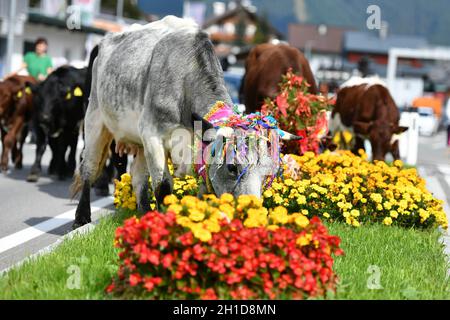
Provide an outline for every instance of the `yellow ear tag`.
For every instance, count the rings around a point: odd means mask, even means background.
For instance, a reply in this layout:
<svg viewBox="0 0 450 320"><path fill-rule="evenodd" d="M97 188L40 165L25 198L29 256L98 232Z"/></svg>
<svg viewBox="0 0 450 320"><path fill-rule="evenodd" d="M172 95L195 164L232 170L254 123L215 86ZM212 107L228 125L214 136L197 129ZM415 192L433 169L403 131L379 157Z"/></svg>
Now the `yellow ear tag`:
<svg viewBox="0 0 450 320"><path fill-rule="evenodd" d="M32 94L32 91L30 87L26 87L25 89L25 93L29 95L30 94Z"/></svg>
<svg viewBox="0 0 450 320"><path fill-rule="evenodd" d="M20 90L17 94L17 98L19 98L19 99L23 96L23 92L21 91Z"/></svg>
<svg viewBox="0 0 450 320"><path fill-rule="evenodd" d="M65 99L68 100L70 100L72 97L71 93L69 92L68 92Z"/></svg>
<svg viewBox="0 0 450 320"><path fill-rule="evenodd" d="M74 96L79 97L83 96L83 94L82 90L78 87L77 86L74 90Z"/></svg>

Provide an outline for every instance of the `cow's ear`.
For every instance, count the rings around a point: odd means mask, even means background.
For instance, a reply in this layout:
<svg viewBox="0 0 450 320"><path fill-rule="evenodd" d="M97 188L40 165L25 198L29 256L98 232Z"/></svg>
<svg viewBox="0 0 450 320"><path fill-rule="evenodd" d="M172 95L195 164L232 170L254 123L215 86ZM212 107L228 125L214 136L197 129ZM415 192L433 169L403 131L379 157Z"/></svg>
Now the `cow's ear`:
<svg viewBox="0 0 450 320"><path fill-rule="evenodd" d="M410 128L402 126L397 126L397 127L394 132L394 134L401 134L405 132Z"/></svg>
<svg viewBox="0 0 450 320"><path fill-rule="evenodd" d="M361 122L357 121L353 123L353 127L355 132L360 133L365 135L368 134L372 126L372 123L366 122Z"/></svg>

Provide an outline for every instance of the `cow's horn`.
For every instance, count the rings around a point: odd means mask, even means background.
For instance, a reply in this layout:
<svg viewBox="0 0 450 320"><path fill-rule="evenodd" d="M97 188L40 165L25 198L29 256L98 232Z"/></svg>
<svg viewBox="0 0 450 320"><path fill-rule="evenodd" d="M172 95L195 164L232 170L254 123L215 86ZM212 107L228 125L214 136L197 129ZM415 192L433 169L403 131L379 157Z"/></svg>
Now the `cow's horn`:
<svg viewBox="0 0 450 320"><path fill-rule="evenodd" d="M280 130L281 132L281 139L287 141L295 141L302 140L303 138L303 137L295 135L292 134L282 130Z"/></svg>

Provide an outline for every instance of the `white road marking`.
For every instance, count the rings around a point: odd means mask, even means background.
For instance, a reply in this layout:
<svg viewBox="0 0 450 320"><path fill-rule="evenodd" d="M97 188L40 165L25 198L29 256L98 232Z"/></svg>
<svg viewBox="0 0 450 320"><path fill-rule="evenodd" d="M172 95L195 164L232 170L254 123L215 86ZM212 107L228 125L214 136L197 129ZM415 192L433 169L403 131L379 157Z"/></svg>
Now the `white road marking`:
<svg viewBox="0 0 450 320"><path fill-rule="evenodd" d="M448 203L447 202L447 198L446 194L437 177L433 176L429 176L427 177L423 177L425 178L428 190L433 194L435 198L439 199L444 201L444 205L443 207L448 219L450 222L450 208ZM446 182L450 182L447 180L448 177L446 177Z"/></svg>
<svg viewBox="0 0 450 320"><path fill-rule="evenodd" d="M50 231L69 223L74 220L76 208L74 208L59 215L55 217L25 229L12 234L0 239L0 253L4 252L15 247L40 236ZM112 204L114 199L114 198L110 196L95 201L91 203L91 211L92 213Z"/></svg>
<svg viewBox="0 0 450 320"><path fill-rule="evenodd" d="M450 166L446 165L439 165L437 166L439 171L443 174L447 176L450 176Z"/></svg>

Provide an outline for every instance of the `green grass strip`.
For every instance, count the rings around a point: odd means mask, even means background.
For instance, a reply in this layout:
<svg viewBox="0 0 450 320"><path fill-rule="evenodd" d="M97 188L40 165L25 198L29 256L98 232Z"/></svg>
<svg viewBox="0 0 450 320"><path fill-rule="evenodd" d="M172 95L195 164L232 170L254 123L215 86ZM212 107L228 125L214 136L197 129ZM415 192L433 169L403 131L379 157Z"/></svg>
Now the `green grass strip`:
<svg viewBox="0 0 450 320"><path fill-rule="evenodd" d="M406 230L402 228L390 227L379 225L366 225L359 228L355 228L341 224L328 224L329 232L341 237L345 256L336 258L335 270L341 279L336 295L329 298L340 299L450 299L450 281L447 276L448 263L443 251L443 247L439 242L439 231ZM112 216L103 218L91 233L79 235L65 241L53 251L28 262L0 277L0 299L108 299L104 292L112 277L117 271L117 251L113 246L115 228L122 224L122 220L134 214L122 211Z"/></svg>

